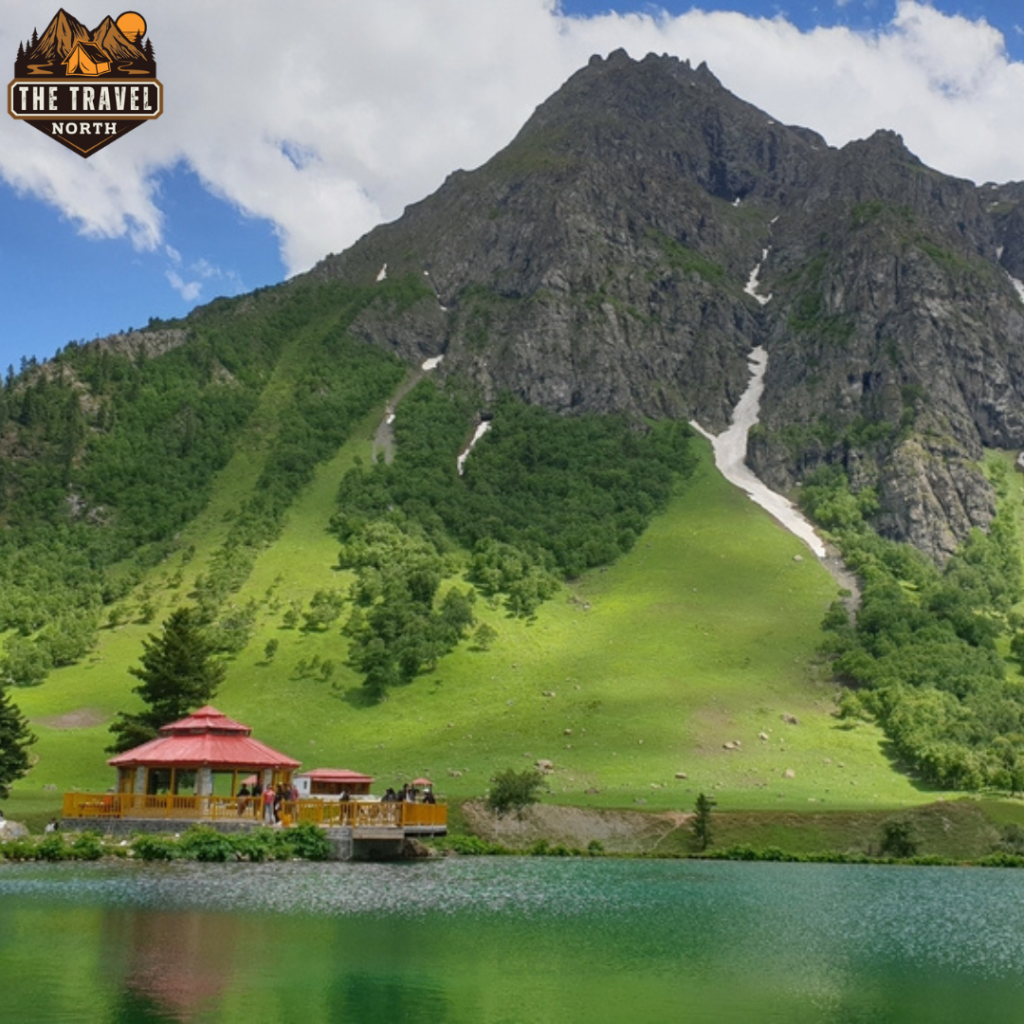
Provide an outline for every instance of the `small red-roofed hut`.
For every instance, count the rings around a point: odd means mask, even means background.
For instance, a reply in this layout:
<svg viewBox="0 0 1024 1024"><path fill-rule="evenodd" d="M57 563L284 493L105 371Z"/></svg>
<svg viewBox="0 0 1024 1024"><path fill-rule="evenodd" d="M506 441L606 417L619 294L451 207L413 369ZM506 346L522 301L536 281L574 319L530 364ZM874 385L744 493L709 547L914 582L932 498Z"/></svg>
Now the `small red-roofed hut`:
<svg viewBox="0 0 1024 1024"><path fill-rule="evenodd" d="M318 768L297 774L294 781L300 795L318 798L336 798L344 793L350 796L362 796L369 795L373 777L347 769Z"/></svg>
<svg viewBox="0 0 1024 1024"><path fill-rule="evenodd" d="M214 707L207 705L180 720L161 727L158 737L109 759L108 763L118 770L118 793L154 796L160 795L189 796L235 796L245 777L255 775L265 789L269 784L290 786L292 775L300 762L252 738L251 728L229 718Z"/></svg>

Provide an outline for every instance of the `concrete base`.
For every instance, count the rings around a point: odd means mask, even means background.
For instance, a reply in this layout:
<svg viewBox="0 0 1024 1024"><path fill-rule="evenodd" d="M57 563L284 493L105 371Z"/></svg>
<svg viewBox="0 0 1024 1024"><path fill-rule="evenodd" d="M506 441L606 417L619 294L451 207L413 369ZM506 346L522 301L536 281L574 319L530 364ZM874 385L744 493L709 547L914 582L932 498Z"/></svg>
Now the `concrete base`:
<svg viewBox="0 0 1024 1024"><path fill-rule="evenodd" d="M349 861L353 859L354 847L351 827L332 827L325 830L326 835L331 848L331 852L328 859L334 861Z"/></svg>

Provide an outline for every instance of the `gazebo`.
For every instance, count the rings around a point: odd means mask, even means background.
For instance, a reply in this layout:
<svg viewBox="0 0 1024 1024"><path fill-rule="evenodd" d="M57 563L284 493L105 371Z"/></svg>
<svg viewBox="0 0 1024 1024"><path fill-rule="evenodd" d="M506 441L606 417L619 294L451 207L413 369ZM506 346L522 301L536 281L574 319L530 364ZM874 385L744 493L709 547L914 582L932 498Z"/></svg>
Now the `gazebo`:
<svg viewBox="0 0 1024 1024"><path fill-rule="evenodd" d="M112 758L107 762L118 770L117 793L122 794L186 797L236 797L240 785L240 779L255 774L265 789L270 784L290 786L292 774L300 762L252 738L250 728L230 718L208 704L180 720L161 727L159 737Z"/></svg>
<svg viewBox="0 0 1024 1024"><path fill-rule="evenodd" d="M205 706L182 719L162 726L156 738L107 760L117 771L117 786L106 793L65 792L62 818L70 827L125 831L181 830L199 821L224 831L252 828L263 816L262 802L248 787L258 783L265 795L268 785L285 797L276 808L280 825L307 823L342 829L352 849L362 844L382 843L387 849L407 836L446 834L446 809L442 806L378 801L368 795L372 777L346 769L316 769L297 779L305 792L292 799L292 780L300 762L252 738L250 727L233 720L212 706Z"/></svg>

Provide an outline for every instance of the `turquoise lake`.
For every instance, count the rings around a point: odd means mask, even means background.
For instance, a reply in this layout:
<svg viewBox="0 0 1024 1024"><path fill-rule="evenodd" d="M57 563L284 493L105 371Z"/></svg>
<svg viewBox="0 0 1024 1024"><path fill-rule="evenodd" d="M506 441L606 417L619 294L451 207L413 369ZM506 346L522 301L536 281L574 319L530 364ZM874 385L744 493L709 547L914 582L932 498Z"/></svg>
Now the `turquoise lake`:
<svg viewBox="0 0 1024 1024"><path fill-rule="evenodd" d="M456 858L409 864L135 865L5 865L0 868L0 1020L15 1022L395 1022L757 1021L762 1022L988 1022L1024 1020L1024 872L1009 870L543 858Z"/></svg>

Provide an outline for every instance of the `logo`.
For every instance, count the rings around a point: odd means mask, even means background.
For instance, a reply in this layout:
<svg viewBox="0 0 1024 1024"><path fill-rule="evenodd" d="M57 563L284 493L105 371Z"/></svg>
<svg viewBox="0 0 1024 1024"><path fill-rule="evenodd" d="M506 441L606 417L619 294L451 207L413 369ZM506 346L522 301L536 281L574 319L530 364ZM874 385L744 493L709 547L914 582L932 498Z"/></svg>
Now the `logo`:
<svg viewBox="0 0 1024 1024"><path fill-rule="evenodd" d="M15 78L8 87L8 112L82 156L88 157L146 122L160 116L163 109L162 85L157 79L152 42L146 37L147 25L143 16L131 10L114 19L108 16L92 31L61 8L40 37L34 29L30 40L19 44L14 70Z"/></svg>

